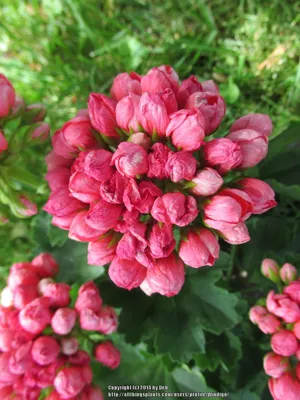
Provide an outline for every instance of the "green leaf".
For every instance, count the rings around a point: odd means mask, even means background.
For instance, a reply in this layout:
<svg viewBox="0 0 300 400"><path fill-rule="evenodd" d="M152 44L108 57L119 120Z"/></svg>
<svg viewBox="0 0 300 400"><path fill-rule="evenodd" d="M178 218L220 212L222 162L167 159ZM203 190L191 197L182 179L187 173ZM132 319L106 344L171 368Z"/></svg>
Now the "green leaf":
<svg viewBox="0 0 300 400"><path fill-rule="evenodd" d="M68 239L68 231L63 230L51 224L49 226L48 232L48 236L50 244L53 247L61 247L65 244Z"/></svg>
<svg viewBox="0 0 300 400"><path fill-rule="evenodd" d="M206 353L197 355L194 358L196 364L200 369L202 371L206 370L213 371L220 366L227 372L231 371L236 366L238 361L242 357L241 344L240 339L235 335L231 332L227 331L219 336L211 335L207 338Z"/></svg>
<svg viewBox="0 0 300 400"><path fill-rule="evenodd" d="M251 392L250 391L246 389L243 389L239 391L231 395L230 395L229 399L232 400L258 400L262 399L255 393Z"/></svg>
<svg viewBox="0 0 300 400"><path fill-rule="evenodd" d="M205 380L201 373L190 369L186 366L174 368L166 365L167 361L163 356L155 356L142 350L140 346L133 346L125 343L123 339L118 335L114 341L114 345L120 350L122 359L120 365L117 369L112 371L96 363L92 364L95 379L95 383L99 385L105 392L110 385L124 385L128 384L135 385L143 385L168 386L166 392L214 392L206 384ZM137 392L142 392L142 390L137 390ZM145 390L151 392L153 390Z"/></svg>
<svg viewBox="0 0 300 400"><path fill-rule="evenodd" d="M291 200L295 200L299 201L300 199L300 184L288 185L286 185L275 180L276 179L271 179L266 182L275 190L276 194L277 193L291 199Z"/></svg>
<svg viewBox="0 0 300 400"><path fill-rule="evenodd" d="M195 354L203 353L205 349L205 343L204 330L214 333L219 334L232 327L238 322L238 315L234 308L237 303L237 297L223 289L215 285L222 275L221 269L203 268L194 272L189 269L184 287L176 297L168 298L158 295L148 297L138 290L134 290L130 292L125 292L117 288L111 282L104 282L101 286L101 292L108 303L114 306L123 307L120 317L119 332L124 333L127 340L132 343L137 343L141 338L154 340L155 349L157 353L169 353L173 360L188 361Z"/></svg>
<svg viewBox="0 0 300 400"><path fill-rule="evenodd" d="M299 184L300 182L299 172L300 166L300 138L299 134L300 126L300 122L293 122L287 129L270 141L269 146L268 157L259 164L260 177L263 179L275 179L279 182L289 185Z"/></svg>

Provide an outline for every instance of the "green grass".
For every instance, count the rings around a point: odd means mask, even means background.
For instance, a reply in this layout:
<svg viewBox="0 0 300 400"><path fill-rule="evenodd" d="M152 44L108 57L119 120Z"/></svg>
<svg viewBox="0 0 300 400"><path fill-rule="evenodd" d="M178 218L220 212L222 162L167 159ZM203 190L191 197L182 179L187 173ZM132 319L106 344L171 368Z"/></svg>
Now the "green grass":
<svg viewBox="0 0 300 400"><path fill-rule="evenodd" d="M53 0L33 1L3 0L0 27L1 43L0 47L1 55L0 68L13 82L22 95L32 101L42 101L49 105L49 117L55 130L61 123L74 114L77 107L84 107L89 91L108 91L114 75L122 71L136 70L142 74L153 66L165 63L173 65L183 78L191 74L196 74L202 79L213 78L219 83L228 102L227 119L228 123L239 116L254 111L269 113L275 123L275 135L296 115L296 101L299 94L300 70L297 43L297 14L299 19L299 3L292 1L231 0L226 2L222 0L185 0L181 1L161 0L148 1L144 0L108 0L102 1L88 0ZM275 49L282 49L281 54L271 60L270 56ZM264 68L260 65L265 61L270 60Z"/></svg>

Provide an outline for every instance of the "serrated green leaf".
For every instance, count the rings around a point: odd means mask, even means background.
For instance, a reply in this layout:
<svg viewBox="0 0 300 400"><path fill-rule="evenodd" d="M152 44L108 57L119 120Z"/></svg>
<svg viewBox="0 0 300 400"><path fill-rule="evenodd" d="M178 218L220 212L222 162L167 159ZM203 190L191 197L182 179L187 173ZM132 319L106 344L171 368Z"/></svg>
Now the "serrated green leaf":
<svg viewBox="0 0 300 400"><path fill-rule="evenodd" d="M206 350L205 354L199 354L194 357L196 364L200 369L201 371L208 370L212 372L219 366L227 372L233 369L236 365L242 354L241 347L241 342L239 338L231 332L227 331L219 336L213 335L207 336L207 341Z"/></svg>
<svg viewBox="0 0 300 400"><path fill-rule="evenodd" d="M121 364L117 369L112 371L102 366L98 363L92 364L95 379L95 383L102 387L102 389L107 391L108 386L115 385L147 385L168 386L167 392L173 393L184 392L214 392L206 384L205 380L201 373L190 369L187 366L174 368L174 366L170 368L165 365L165 359L161 356L155 356L140 349L140 347L127 344L119 335L114 339L114 344L121 352Z"/></svg>
<svg viewBox="0 0 300 400"><path fill-rule="evenodd" d="M141 338L154 340L155 349L157 353L168 353L174 360L187 361L195 354L203 353L205 349L205 341L204 330L219 334L232 327L238 322L238 315L234 308L238 300L236 296L215 285L222 275L221 266L220 269L206 268L195 271L189 270L184 287L178 295L172 298L155 295L148 297L138 290L126 292L117 288L110 282L106 282L101 285L101 292L110 305L122 307L122 311L120 317L119 332L124 333L127 340L132 343L137 343Z"/></svg>

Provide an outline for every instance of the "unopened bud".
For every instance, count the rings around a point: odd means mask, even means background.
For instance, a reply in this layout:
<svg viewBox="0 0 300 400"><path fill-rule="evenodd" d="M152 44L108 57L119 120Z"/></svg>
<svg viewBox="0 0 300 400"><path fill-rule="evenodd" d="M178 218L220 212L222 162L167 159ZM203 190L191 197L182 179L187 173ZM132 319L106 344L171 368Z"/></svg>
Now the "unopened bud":
<svg viewBox="0 0 300 400"><path fill-rule="evenodd" d="M278 283L280 278L279 277L279 267L275 260L269 259L264 259L262 262L261 268L261 272L264 276L270 280L275 283Z"/></svg>
<svg viewBox="0 0 300 400"><path fill-rule="evenodd" d="M48 123L44 122L39 122L32 126L33 129L31 130L29 135L30 139L34 141L39 143L43 143L47 138L49 136L50 130L50 126Z"/></svg>
<svg viewBox="0 0 300 400"><path fill-rule="evenodd" d="M292 264L286 263L281 267L280 272L280 277L283 282L287 284L291 283L293 281L297 280L297 275L298 277L297 270Z"/></svg>
<svg viewBox="0 0 300 400"><path fill-rule="evenodd" d="M25 112L23 116L23 122L27 124L43 121L44 118L46 114L46 107L42 104L32 104L28 106L27 106L25 110Z"/></svg>

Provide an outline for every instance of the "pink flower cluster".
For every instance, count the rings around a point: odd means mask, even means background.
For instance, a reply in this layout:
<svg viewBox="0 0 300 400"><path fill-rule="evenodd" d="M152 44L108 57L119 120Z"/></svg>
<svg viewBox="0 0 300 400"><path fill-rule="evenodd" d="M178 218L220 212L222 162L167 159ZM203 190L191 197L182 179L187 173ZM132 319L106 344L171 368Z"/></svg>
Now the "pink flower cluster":
<svg viewBox="0 0 300 400"><path fill-rule="evenodd" d="M250 238L245 222L253 214L260 214L275 206L274 193L270 186L258 179L244 178L229 184L224 184L224 175L232 170L242 170L254 166L266 156L268 148L268 137L273 129L269 116L261 114L250 114L236 120L226 137L205 141L219 126L225 114L225 104L214 81L200 82L193 76L181 82L173 68L165 65L152 69L143 77L135 73L122 73L115 77L111 90L111 98L99 93L90 93L87 110L80 110L76 117L66 123L52 138L53 150L47 157L48 172L46 178L52 191L44 210L53 215L52 224L69 231L69 237L76 240L88 242L88 262L92 265L102 265L110 263L109 275L115 284L129 290L139 286L149 295L156 292L166 296L177 295L184 282L184 263L194 268L213 265L219 254L219 236L229 243L236 244L247 242ZM173 229L180 229L181 236L177 254Z"/></svg>
<svg viewBox="0 0 300 400"><path fill-rule="evenodd" d="M272 335L270 342L272 351L265 356L263 365L266 374L270 376L269 383L269 388L274 400L299 400L300 392L300 281L296 269L293 265L286 263L280 269L275 261L270 259L265 259L262 264L262 273L267 277L278 284L284 283L284 288L282 294L277 294L272 290L268 295L266 301L266 307L258 305L251 308L249 316L251 321L256 324L263 333Z"/></svg>
<svg viewBox="0 0 300 400"><path fill-rule="evenodd" d="M42 253L29 262L16 263L11 267L6 286L1 293L0 320L0 399L33 400L38 399L43 389L47 389L47 400L73 399L88 400L104 400L100 389L92 386L93 374L90 365L92 355L99 362L112 369L117 368L120 362L120 351L109 341L97 342L89 338L89 334L108 335L117 330L117 316L113 308L104 305L99 291L93 282L84 283L79 289L74 308L70 304L70 286L64 283L55 282L54 277L58 272L59 266L50 254ZM91 342L94 346L94 354L90 355L80 348L82 340Z"/></svg>

